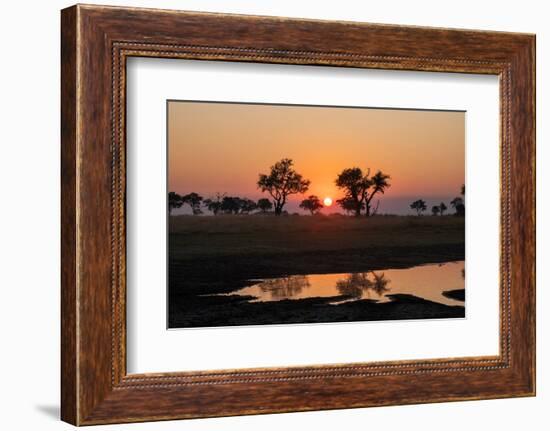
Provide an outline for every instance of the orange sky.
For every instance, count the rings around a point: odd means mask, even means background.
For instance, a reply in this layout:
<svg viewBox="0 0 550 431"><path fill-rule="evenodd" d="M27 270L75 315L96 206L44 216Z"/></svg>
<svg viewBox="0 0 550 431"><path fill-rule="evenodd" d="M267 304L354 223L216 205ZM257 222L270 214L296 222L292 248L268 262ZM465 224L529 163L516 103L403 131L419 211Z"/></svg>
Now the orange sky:
<svg viewBox="0 0 550 431"><path fill-rule="evenodd" d="M373 173L379 169L391 176L391 187L380 201L405 201L410 197L422 198L428 201L455 197L464 181L465 165L465 112L454 112L269 105L235 104L199 102L168 102L168 136L169 142L168 189L183 194L194 191L206 197L218 192L256 199L263 195L256 187L259 172L268 173L271 165L282 158L294 159L296 170L312 182L308 194L315 194L322 198L329 196L335 199L343 195L334 184L335 177L343 168L358 166L364 169L370 167ZM294 196L293 201L302 200L303 196Z"/></svg>

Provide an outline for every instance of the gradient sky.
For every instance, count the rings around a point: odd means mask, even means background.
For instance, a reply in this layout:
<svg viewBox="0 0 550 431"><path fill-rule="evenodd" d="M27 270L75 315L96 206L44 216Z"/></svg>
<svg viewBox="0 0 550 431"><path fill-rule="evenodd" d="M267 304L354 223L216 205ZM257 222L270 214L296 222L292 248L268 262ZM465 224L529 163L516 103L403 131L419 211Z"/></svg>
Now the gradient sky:
<svg viewBox="0 0 550 431"><path fill-rule="evenodd" d="M379 169L391 176L391 187L380 198L379 213L412 214L408 206L411 201L422 198L430 205L449 200L458 195L465 178L465 112L455 112L299 106L263 105L170 101L168 107L168 190L184 194L194 191L206 198L218 192L256 199L265 196L256 187L259 173L269 173L269 167L282 158L294 159L296 170L312 182L307 195L316 194L322 199L328 196L336 200L344 194L333 184L337 174L345 168L357 166L363 169L370 168L373 174ZM293 195L287 209L291 211L299 211L297 205L305 196ZM339 211L334 204L331 209L322 212Z"/></svg>

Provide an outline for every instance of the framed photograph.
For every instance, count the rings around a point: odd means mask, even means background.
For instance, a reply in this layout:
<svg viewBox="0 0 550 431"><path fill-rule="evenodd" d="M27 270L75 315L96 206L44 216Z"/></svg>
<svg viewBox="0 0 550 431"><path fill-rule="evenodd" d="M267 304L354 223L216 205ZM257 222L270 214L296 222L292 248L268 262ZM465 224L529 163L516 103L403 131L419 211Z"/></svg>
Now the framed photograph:
<svg viewBox="0 0 550 431"><path fill-rule="evenodd" d="M535 35L523 34L79 5L62 10L62 362L61 419L76 425L83 425L527 396L535 395Z"/></svg>

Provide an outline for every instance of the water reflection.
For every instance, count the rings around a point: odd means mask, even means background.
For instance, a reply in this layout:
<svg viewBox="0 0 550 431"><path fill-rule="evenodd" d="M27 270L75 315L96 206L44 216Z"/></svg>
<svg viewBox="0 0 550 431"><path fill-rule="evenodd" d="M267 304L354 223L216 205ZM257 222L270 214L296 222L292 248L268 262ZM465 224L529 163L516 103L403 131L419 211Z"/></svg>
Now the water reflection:
<svg viewBox="0 0 550 431"><path fill-rule="evenodd" d="M391 294L408 294L431 301L449 305L465 305L456 295L444 296L444 292L464 289L464 261L424 265L404 269L389 269L382 272L376 271L349 273L294 275L278 278L251 280L252 284L244 288L231 292L231 295L250 296L254 298L249 302L260 302L310 298L317 297L335 297L334 304L366 299L374 300L378 302L388 302L392 300Z"/></svg>
<svg viewBox="0 0 550 431"><path fill-rule="evenodd" d="M311 286L308 277L303 275L294 275L285 277L270 279L266 279L257 285L260 289L263 292L270 295L271 300L277 300L288 299L300 295L304 289Z"/></svg>
<svg viewBox="0 0 550 431"><path fill-rule="evenodd" d="M368 297L373 293L378 297L390 290L387 286L390 282L390 280L386 278L384 273L378 274L374 272L361 272L359 273L351 273L344 279L336 282L336 288L341 295L348 296L356 299Z"/></svg>

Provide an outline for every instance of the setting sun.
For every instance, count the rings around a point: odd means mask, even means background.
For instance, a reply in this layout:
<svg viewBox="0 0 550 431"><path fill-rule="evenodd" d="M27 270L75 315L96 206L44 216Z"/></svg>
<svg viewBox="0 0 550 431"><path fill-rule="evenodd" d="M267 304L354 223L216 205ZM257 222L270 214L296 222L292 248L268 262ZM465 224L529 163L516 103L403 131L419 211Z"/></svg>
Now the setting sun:
<svg viewBox="0 0 550 431"><path fill-rule="evenodd" d="M325 197L324 201L323 202L326 207L330 207L332 205L333 201L330 197Z"/></svg>

